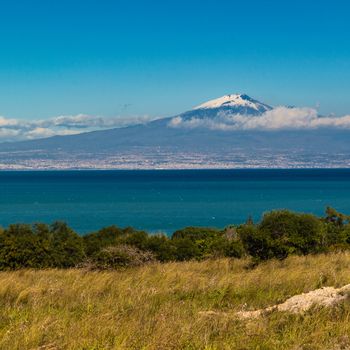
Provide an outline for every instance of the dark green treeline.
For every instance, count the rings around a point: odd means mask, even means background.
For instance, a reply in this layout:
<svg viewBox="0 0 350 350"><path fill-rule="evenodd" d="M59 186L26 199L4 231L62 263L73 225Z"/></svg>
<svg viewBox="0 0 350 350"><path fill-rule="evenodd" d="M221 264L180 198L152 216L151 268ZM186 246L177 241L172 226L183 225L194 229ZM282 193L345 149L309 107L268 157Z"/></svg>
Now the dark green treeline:
<svg viewBox="0 0 350 350"><path fill-rule="evenodd" d="M249 219L243 224L222 229L194 227L188 227L174 232L170 238L164 235L153 235L131 228L107 227L81 237L64 223L56 222L51 225L41 224L30 225L22 224L14 224L5 229L0 229L0 270L7 270L25 268L62 268L81 267L93 269L104 269L136 266L155 261L163 262L224 257L239 258L250 256L255 263L272 258L283 259L292 254L302 255L350 249L350 217L340 213L332 208L327 208L324 218L308 214L291 212L286 210L274 211L264 214L260 222L256 223Z"/></svg>

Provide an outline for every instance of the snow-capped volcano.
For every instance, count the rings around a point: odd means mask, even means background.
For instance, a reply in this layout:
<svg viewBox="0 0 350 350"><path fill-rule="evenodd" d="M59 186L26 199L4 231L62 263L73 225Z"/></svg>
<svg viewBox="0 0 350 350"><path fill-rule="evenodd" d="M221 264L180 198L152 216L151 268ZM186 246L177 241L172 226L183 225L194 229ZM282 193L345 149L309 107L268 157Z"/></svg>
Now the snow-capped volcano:
<svg viewBox="0 0 350 350"><path fill-rule="evenodd" d="M180 117L184 120L188 120L193 118L200 119L211 119L219 117L223 115L235 115L258 116L262 115L264 113L273 109L272 107L268 105L258 101L252 98L245 94L229 94L219 98L206 102L176 117Z"/></svg>
<svg viewBox="0 0 350 350"><path fill-rule="evenodd" d="M273 108L252 98L245 94L229 94L219 98L206 102L194 108L193 110L206 109L218 109L216 108L232 109L247 110L245 111L253 110L259 113L263 113Z"/></svg>

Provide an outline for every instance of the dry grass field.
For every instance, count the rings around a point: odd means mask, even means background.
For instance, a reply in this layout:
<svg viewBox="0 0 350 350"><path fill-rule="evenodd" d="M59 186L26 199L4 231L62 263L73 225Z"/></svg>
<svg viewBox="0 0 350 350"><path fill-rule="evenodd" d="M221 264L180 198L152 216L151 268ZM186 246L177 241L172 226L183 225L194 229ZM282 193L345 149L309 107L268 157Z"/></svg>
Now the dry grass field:
<svg viewBox="0 0 350 350"><path fill-rule="evenodd" d="M239 320L236 315L237 311L262 308L282 302L291 296L326 286L338 287L350 283L350 253L333 254L302 257L291 257L283 261L270 261L249 270L247 260L231 260L227 259L163 264L154 264L122 271L96 272L75 269L69 270L26 270L0 273L0 350L57 349L212 349L350 349L350 302L346 301L333 308L315 308L303 314L294 314L274 312L254 320Z"/></svg>

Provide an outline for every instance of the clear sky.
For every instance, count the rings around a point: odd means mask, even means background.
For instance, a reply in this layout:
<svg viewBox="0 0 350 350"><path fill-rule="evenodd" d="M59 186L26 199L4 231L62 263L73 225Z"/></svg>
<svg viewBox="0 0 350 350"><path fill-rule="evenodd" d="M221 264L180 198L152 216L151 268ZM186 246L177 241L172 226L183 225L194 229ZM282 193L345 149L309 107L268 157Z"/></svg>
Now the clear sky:
<svg viewBox="0 0 350 350"><path fill-rule="evenodd" d="M319 104L321 113L350 114L350 1L296 0L277 1L261 0L240 1L172 0L125 1L111 0L0 0L0 115L8 118L41 119L64 115L86 114L104 116L166 116L185 111L202 102L228 93L243 92L266 103L274 105L283 104L314 107Z"/></svg>

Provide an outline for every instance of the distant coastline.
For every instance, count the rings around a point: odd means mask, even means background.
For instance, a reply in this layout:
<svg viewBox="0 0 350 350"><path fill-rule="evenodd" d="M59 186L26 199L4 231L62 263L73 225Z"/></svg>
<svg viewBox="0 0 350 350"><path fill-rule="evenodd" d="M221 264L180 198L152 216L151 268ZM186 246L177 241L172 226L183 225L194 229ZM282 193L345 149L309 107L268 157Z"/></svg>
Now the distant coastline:
<svg viewBox="0 0 350 350"><path fill-rule="evenodd" d="M197 167L128 167L65 167L61 168L57 167L40 167L36 168L26 167L8 167L0 168L0 172L36 172L54 171L58 172L63 171L107 171L105 172L112 171L221 171L258 170L256 171L263 170L312 170L350 170L350 164L348 165L339 165L329 166L319 165L311 166L307 165L303 166L275 166L277 167L270 166L258 167L250 166L224 167L220 165L209 167L207 166Z"/></svg>

